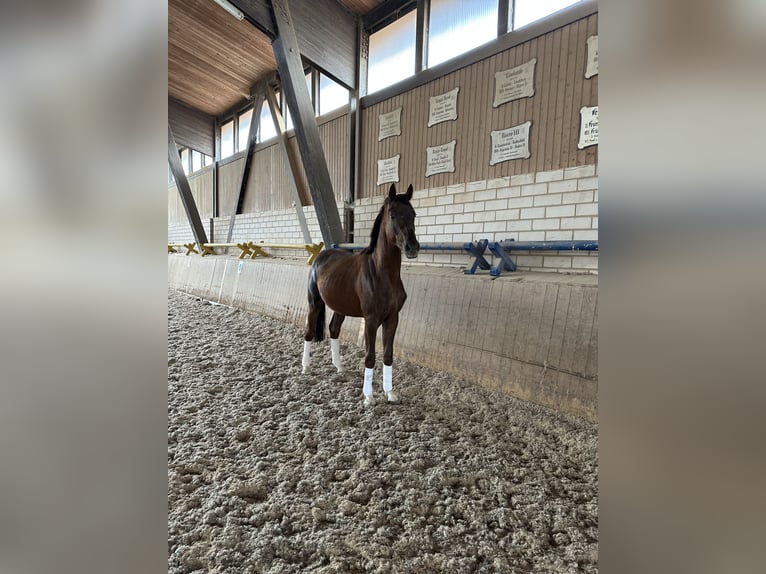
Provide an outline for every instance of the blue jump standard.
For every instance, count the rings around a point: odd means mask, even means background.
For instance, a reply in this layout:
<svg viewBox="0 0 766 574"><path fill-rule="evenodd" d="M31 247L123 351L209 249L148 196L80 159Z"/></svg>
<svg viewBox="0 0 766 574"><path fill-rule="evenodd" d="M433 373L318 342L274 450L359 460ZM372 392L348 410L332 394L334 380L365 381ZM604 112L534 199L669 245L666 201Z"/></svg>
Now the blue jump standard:
<svg viewBox="0 0 766 574"><path fill-rule="evenodd" d="M598 241L583 240L567 241L527 241L523 242L514 240L492 241L482 239L474 242L456 243L420 243L420 249L424 251L465 251L474 258L472 265L468 268L463 270L464 274L475 274L477 268L488 270L492 277L500 276L503 270L511 272L516 271L516 265L510 258L510 251L598 251ZM331 248L339 248L351 251L356 251L366 248L365 244L333 244ZM486 259L484 255L487 249L501 262L493 268Z"/></svg>

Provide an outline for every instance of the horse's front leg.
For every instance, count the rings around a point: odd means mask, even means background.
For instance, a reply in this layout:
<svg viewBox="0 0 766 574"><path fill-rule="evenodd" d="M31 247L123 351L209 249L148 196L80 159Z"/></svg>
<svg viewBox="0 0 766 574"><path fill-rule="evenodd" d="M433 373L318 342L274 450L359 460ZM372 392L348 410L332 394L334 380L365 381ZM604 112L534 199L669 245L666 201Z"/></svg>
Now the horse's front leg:
<svg viewBox="0 0 766 574"><path fill-rule="evenodd" d="M384 347L383 368L383 391L388 401L393 403L398 402L398 397L393 393L392 386L392 374L393 352L393 347L395 335L398 324L398 313L395 313L383 322L383 343Z"/></svg>
<svg viewBox="0 0 766 574"><path fill-rule="evenodd" d="M375 347L377 331L379 322L369 317L365 317L365 344L366 348L365 367L363 392L364 396L364 406L370 406L374 405L373 390L373 373L375 361Z"/></svg>

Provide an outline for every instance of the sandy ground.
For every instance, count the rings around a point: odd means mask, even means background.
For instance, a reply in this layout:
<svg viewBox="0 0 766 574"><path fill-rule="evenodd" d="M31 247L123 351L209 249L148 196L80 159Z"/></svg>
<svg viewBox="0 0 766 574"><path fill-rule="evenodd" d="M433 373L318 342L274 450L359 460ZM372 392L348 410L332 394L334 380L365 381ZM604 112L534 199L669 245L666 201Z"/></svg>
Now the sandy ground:
<svg viewBox="0 0 766 574"><path fill-rule="evenodd" d="M315 345L311 375L301 375L302 336L299 329L265 317L212 304L170 290L168 318L168 572L412 572L596 572L598 555L597 427L398 359L394 363L394 389L402 399L398 406L380 402L372 409L362 407L363 349L342 342L344 372L337 373L331 363L328 341ZM375 370L375 394L381 398L381 356Z"/></svg>

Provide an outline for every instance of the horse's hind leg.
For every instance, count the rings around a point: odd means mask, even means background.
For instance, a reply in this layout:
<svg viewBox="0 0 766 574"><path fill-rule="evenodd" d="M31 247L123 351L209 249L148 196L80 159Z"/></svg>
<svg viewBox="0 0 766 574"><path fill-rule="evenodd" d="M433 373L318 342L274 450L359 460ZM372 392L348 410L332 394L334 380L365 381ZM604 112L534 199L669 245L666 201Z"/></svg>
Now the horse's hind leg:
<svg viewBox="0 0 766 574"><path fill-rule="evenodd" d="M302 373L306 373L310 367L311 359L311 342L315 337L317 320L320 310L319 305L311 304L310 302L306 328L304 334L304 345L302 361Z"/></svg>
<svg viewBox="0 0 766 574"><path fill-rule="evenodd" d="M395 314L384 322L382 331L384 352L383 363L383 391L388 401L393 403L398 402L398 398L393 392L392 383L393 346L395 334L398 324L398 314Z"/></svg>
<svg viewBox="0 0 766 574"><path fill-rule="evenodd" d="M335 312L330 322L329 328L330 336L330 342L332 361L338 372L341 372L342 368L340 349L339 335L342 324L346 316Z"/></svg>

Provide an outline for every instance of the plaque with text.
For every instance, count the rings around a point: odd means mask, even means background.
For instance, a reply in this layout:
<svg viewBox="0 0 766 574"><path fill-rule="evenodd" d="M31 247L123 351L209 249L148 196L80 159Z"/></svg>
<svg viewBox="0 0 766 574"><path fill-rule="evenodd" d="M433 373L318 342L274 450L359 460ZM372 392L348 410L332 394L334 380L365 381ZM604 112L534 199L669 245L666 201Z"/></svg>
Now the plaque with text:
<svg viewBox="0 0 766 574"><path fill-rule="evenodd" d="M505 161L517 159L525 159L530 157L529 144L529 132L531 125L531 121L527 121L522 124L502 130L491 131L491 153L490 164L491 166Z"/></svg>
<svg viewBox="0 0 766 574"><path fill-rule="evenodd" d="M536 58L532 58L529 62L513 68L495 73L495 91L493 107L497 107L507 102L514 100L534 96L534 75Z"/></svg>
<svg viewBox="0 0 766 574"><path fill-rule="evenodd" d="M378 142L389 137L401 135L401 116L402 106L390 112L379 115L379 129Z"/></svg>
<svg viewBox="0 0 766 574"><path fill-rule="evenodd" d="M580 149L598 144L598 106L592 107L582 107L580 110L581 121L580 122L580 133L577 147Z"/></svg>
<svg viewBox="0 0 766 574"><path fill-rule="evenodd" d="M380 185L384 183L395 182L399 182L399 165L400 153L395 156L390 158L382 159L377 161L378 166L377 185Z"/></svg>
<svg viewBox="0 0 766 574"><path fill-rule="evenodd" d="M598 74L598 35L587 38L586 44L587 42L587 56L585 76L586 79Z"/></svg>
<svg viewBox="0 0 766 574"><path fill-rule="evenodd" d="M458 93L460 88L458 86L452 90L443 94L429 98L429 114L428 127L445 121L457 119L457 101Z"/></svg>
<svg viewBox="0 0 766 574"><path fill-rule="evenodd" d="M456 140L450 142L439 146L427 147L426 171L424 176L428 177L435 174L446 172L455 172L454 160Z"/></svg>

